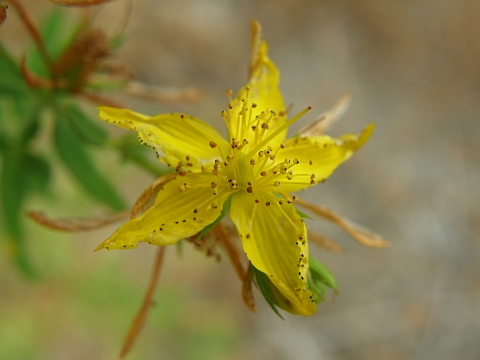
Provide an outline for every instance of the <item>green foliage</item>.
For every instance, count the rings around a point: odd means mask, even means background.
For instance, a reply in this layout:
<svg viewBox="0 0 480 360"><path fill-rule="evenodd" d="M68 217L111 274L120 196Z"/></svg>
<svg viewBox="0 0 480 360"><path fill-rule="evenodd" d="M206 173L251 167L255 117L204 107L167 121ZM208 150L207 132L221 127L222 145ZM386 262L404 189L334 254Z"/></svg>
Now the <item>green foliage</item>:
<svg viewBox="0 0 480 360"><path fill-rule="evenodd" d="M71 172L80 185L92 196L115 210L121 210L126 208L125 203L113 188L109 181L99 172L81 141L76 135L70 126L61 118L57 118L55 126L54 140L55 146L60 157L63 162Z"/></svg>
<svg viewBox="0 0 480 360"><path fill-rule="evenodd" d="M6 233L9 248L12 255L20 269L26 274L31 277L34 273L27 256L22 223L21 218L22 204L29 190L27 174L23 170L27 164L27 155L22 152L21 149L10 148L3 153L3 162L0 187L0 199L3 211L4 228Z"/></svg>
<svg viewBox="0 0 480 360"><path fill-rule="evenodd" d="M19 60L14 58L0 41L0 206L0 241L6 241L8 245L0 247L9 251L18 266L25 274L32 276L34 271L26 253L27 245L24 230L25 204L33 194L52 195L52 174L61 171L69 171L77 185L95 200L115 211L126 209L126 204L106 175L97 166L91 150L100 151L107 148L117 150L123 159L133 162L158 177L162 172L158 165L150 160L136 139L133 147L131 138L111 141L102 123L88 115L75 97L77 93L92 88L90 79L102 57L85 60L75 47L82 31L89 32L88 23L84 21L72 22L67 11L59 7L54 7L39 31L48 56L43 55L36 42L26 54L26 69L32 76L25 78ZM104 89L118 89L125 86L125 81L106 78L98 87ZM123 40L119 37L110 42L111 47L120 45ZM55 150L59 157L47 157L52 153L51 148ZM90 45L95 46L96 38L92 37ZM42 78L38 82L35 77ZM60 160L64 166L59 166Z"/></svg>
<svg viewBox="0 0 480 360"><path fill-rule="evenodd" d="M144 146L139 143L137 135L130 133L118 138L119 139L110 140L109 145L118 151L124 161L131 161L155 177L157 177L174 171L169 167L163 166L156 161L149 160L149 158L152 154L151 150L145 146Z"/></svg>
<svg viewBox="0 0 480 360"><path fill-rule="evenodd" d="M47 158L40 156L32 154L26 153L24 157L24 164L25 176L27 180L27 187L28 189L41 195L46 195L49 191L49 185L52 171L51 166Z"/></svg>
<svg viewBox="0 0 480 360"><path fill-rule="evenodd" d="M18 97L24 95L28 91L28 87L25 83L21 72L20 67L13 59L2 45L0 42L0 96Z"/></svg>
<svg viewBox="0 0 480 360"><path fill-rule="evenodd" d="M70 127L75 133L76 137L85 143L89 143L95 145L104 145L108 138L107 132L100 126L100 122L94 122L85 114L75 102L71 101L65 101L60 107L59 112L63 115L63 119L69 123Z"/></svg>

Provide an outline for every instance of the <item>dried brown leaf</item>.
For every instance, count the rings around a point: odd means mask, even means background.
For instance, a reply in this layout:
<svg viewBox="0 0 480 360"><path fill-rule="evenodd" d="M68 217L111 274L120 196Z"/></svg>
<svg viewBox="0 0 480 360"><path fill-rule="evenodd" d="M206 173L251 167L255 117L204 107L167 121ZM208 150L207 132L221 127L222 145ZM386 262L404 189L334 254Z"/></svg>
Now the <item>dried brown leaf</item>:
<svg viewBox="0 0 480 360"><path fill-rule="evenodd" d="M332 252L342 253L346 250L344 248L333 240L323 235L313 231L308 230L308 240L313 242L321 247L326 250Z"/></svg>
<svg viewBox="0 0 480 360"><path fill-rule="evenodd" d="M245 304L252 312L257 313L257 311L253 294L252 285L252 281L250 275L250 268L249 266L247 272L243 281L242 290L242 298Z"/></svg>
<svg viewBox="0 0 480 360"><path fill-rule="evenodd" d="M334 223L345 231L355 240L361 244L368 247L383 248L390 247L391 245L389 241L373 231L344 218L327 208L312 204L300 199L296 199L298 204L310 210L317 215L325 219Z"/></svg>
<svg viewBox="0 0 480 360"><path fill-rule="evenodd" d="M242 282L245 280L246 272L243 265L238 251L234 244L231 241L225 229L220 222L212 231L214 235L218 238L219 243L225 251L230 259L234 269L236 273Z"/></svg>
<svg viewBox="0 0 480 360"><path fill-rule="evenodd" d="M134 205L131 211L131 219L136 218L139 213L144 211L146 207L151 205L154 199L153 199L161 188L170 181L176 177L177 173L172 173L164 175L157 179L143 192Z"/></svg>
<svg viewBox="0 0 480 360"><path fill-rule="evenodd" d="M260 23L254 20L252 23L251 32L251 57L249 65L248 73L249 79L251 78L255 69L257 68L259 60L258 56L261 42L262 40L262 29Z"/></svg>
<svg viewBox="0 0 480 360"><path fill-rule="evenodd" d="M132 81L121 91L128 95L164 104L185 103L194 103L200 101L203 96L203 92L198 89L191 87L180 89L171 88L171 89L162 88L146 85L136 81Z"/></svg>
<svg viewBox="0 0 480 360"><path fill-rule="evenodd" d="M119 103L115 101L97 94L78 91L80 92L75 92L75 95L79 98L88 101L93 104L97 106L107 106L111 107L122 108L123 106Z"/></svg>
<svg viewBox="0 0 480 360"><path fill-rule="evenodd" d="M316 136L321 135L335 122L345 113L349 106L351 97L349 92L345 92L337 101L330 110L320 115L318 119L299 130L298 134L301 136Z"/></svg>
<svg viewBox="0 0 480 360"><path fill-rule="evenodd" d="M66 85L65 81L59 79L55 80L45 79L40 77L29 70L27 66L25 57L23 57L20 64L23 77L26 83L31 87L49 89L55 89L64 88Z"/></svg>
<svg viewBox="0 0 480 360"><path fill-rule="evenodd" d="M7 12L8 6L6 5L2 5L4 6L0 6L0 25L3 24L7 17Z"/></svg>
<svg viewBox="0 0 480 360"><path fill-rule="evenodd" d="M118 221L125 220L129 214L128 210L123 212L106 216L98 216L90 218L66 218L52 219L42 212L38 211L30 211L27 215L33 220L40 224L53 229L70 232L78 232L94 230Z"/></svg>

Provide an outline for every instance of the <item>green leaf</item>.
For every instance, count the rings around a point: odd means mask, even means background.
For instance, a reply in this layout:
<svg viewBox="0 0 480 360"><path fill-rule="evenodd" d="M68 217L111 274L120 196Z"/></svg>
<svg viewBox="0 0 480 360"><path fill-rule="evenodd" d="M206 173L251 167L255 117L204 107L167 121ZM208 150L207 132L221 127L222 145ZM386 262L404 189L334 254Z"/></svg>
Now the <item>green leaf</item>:
<svg viewBox="0 0 480 360"><path fill-rule="evenodd" d="M122 34L120 34L110 40L110 44L109 45L111 49L115 50L119 48L126 40L126 37Z"/></svg>
<svg viewBox="0 0 480 360"><path fill-rule="evenodd" d="M118 211L126 208L124 201L111 185L97 169L83 144L79 140L68 124L61 119L57 119L54 137L55 145L59 154L61 159L77 180L80 185L93 197L107 205L113 209Z"/></svg>
<svg viewBox="0 0 480 360"><path fill-rule="evenodd" d="M257 269L250 263L250 274L252 281L255 285L260 291L267 302L272 309L280 318L284 320L277 308L278 304L272 289L273 284L272 284L267 275Z"/></svg>
<svg viewBox="0 0 480 360"><path fill-rule="evenodd" d="M4 95L15 96L20 96L27 92L29 89L24 80L19 66L8 53L6 49L0 44L0 94Z"/></svg>
<svg viewBox="0 0 480 360"><path fill-rule="evenodd" d="M219 223L220 223L223 218L230 212L231 198L230 196L224 203L223 206L222 210L220 214L216 220L212 223L206 226L200 233L198 239L200 239L206 234L210 231Z"/></svg>
<svg viewBox="0 0 480 360"><path fill-rule="evenodd" d="M3 159L3 164L1 178L1 200L6 231L9 236L15 238L19 238L23 236L23 230L20 224L19 217L21 207L27 186L27 179L22 174L22 154L14 149L10 148L5 153Z"/></svg>
<svg viewBox="0 0 480 360"><path fill-rule="evenodd" d="M96 145L100 145L105 144L108 138L108 134L101 126L94 122L73 102L66 102L59 106L65 118L69 123L72 129L75 133L82 141Z"/></svg>
<svg viewBox="0 0 480 360"><path fill-rule="evenodd" d="M3 163L1 176L0 193L0 198L6 235L10 243L10 249L18 265L23 272L30 277L34 276L34 271L28 259L22 223L22 206L28 190L27 179L24 170L26 166L23 153L15 148L8 148L3 157Z"/></svg>
<svg viewBox="0 0 480 360"><path fill-rule="evenodd" d="M51 170L49 162L45 159L41 157L31 154L26 153L24 157L24 170L26 174L27 181L27 185L29 189L38 193L44 195L48 193L48 187L50 179Z"/></svg>
<svg viewBox="0 0 480 360"><path fill-rule="evenodd" d="M169 167L163 166L156 161L150 161L148 157L152 154L151 149L139 144L137 136L132 134L128 134L120 138L112 141L109 144L121 153L122 159L131 161L151 174L156 178L162 175L169 173L174 170Z"/></svg>

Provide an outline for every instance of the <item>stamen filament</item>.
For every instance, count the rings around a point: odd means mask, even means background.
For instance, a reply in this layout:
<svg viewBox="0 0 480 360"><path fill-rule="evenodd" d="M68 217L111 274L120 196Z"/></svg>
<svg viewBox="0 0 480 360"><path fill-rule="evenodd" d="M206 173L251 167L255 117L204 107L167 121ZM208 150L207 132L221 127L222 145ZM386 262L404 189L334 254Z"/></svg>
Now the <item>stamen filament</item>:
<svg viewBox="0 0 480 360"><path fill-rule="evenodd" d="M262 141L258 144L254 148L249 151L251 152L247 154L247 157L250 157L256 152L263 147L267 145L270 141L284 130L291 126L291 125L297 121L310 110L311 110L311 107L309 106L294 117L285 123L274 131Z"/></svg>

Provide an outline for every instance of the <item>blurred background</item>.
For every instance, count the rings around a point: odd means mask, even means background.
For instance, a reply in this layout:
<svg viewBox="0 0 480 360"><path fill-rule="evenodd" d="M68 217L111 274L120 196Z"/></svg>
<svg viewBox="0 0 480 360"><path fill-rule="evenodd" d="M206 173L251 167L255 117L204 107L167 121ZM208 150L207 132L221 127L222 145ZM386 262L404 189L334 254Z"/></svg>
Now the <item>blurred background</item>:
<svg viewBox="0 0 480 360"><path fill-rule="evenodd" d="M322 303L313 318L285 315L285 321L278 318L256 292L258 314L251 314L242 303L239 282L226 257L218 264L185 244L181 258L169 247L149 320L128 359L476 359L480 356L480 252L479 233L480 125L480 3L475 0L442 1L322 0L278 1L256 0L142 0L129 3L121 0L89 10L93 24L112 35L124 26L126 41L114 58L130 68L138 81L168 87L197 87L205 93L199 104L161 105L119 96L115 99L133 110L149 114L176 111L191 113L226 133L219 113L227 105L226 89L238 90L245 83L250 52L250 28L253 18L262 24L271 54L281 73L281 87L286 102L294 105L293 113L310 105L314 109L297 124L298 129L332 106L346 89L353 95L350 110L328 132L333 135L359 131L373 120L377 126L371 141L326 182L302 195L384 235L394 246L383 250L363 248L334 226L317 219L308 222L308 227L331 237L347 248L343 255L313 248L311 253L330 268L337 278L340 294L332 301ZM29 253L38 272L37 280L28 280L14 267L4 250L0 257L0 359L116 359L125 334L144 296L155 252L146 245L132 251L92 252L116 227L75 235L51 231L29 221L26 228ZM41 209L54 216L87 216L104 211L71 184L66 173L53 173L56 199L31 198L26 209ZM131 204L153 178L131 165L121 163L113 152L97 159ZM0 28L0 38L19 57L29 40L14 11L9 11L7 21ZM53 7L48 2L23 1L40 20ZM80 16L81 10L70 8L66 12ZM122 133L117 129L108 129L113 135Z"/></svg>

